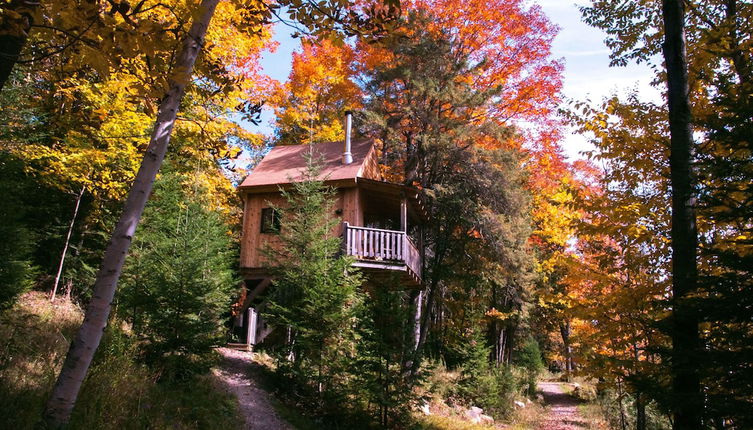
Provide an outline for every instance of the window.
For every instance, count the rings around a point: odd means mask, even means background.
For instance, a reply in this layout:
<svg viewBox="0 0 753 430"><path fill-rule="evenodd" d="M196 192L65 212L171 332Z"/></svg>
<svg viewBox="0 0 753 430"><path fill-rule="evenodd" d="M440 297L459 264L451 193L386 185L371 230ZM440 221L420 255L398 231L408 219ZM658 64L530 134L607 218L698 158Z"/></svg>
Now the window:
<svg viewBox="0 0 753 430"><path fill-rule="evenodd" d="M263 208L261 212L261 233L279 233L280 227L280 216L279 212L273 208Z"/></svg>

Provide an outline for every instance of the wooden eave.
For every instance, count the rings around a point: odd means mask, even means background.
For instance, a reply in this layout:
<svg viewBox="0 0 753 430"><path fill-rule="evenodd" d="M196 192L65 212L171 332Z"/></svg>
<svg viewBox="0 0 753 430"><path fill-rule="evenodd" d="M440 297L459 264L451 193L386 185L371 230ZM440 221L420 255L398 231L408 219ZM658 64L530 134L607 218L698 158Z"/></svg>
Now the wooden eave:
<svg viewBox="0 0 753 430"><path fill-rule="evenodd" d="M399 202L400 199L404 197L409 201L412 212L416 217L423 221L429 220L428 212L420 197L419 190L413 187L389 182L381 181L360 177L355 179L358 187L371 192L377 193Z"/></svg>
<svg viewBox="0 0 753 430"><path fill-rule="evenodd" d="M286 183L241 187L239 187L238 192L241 196L251 194L258 194L275 192L279 192L282 190L290 190L295 184L295 182L288 182ZM351 188L357 186L357 178L346 178L348 179L327 180L323 181L325 185L338 189L343 188Z"/></svg>

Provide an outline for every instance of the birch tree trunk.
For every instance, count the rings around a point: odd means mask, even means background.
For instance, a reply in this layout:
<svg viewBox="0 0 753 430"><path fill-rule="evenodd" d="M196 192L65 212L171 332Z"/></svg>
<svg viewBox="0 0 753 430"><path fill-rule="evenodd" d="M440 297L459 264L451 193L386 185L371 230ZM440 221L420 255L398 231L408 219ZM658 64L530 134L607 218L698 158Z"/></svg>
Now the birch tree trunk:
<svg viewBox="0 0 753 430"><path fill-rule="evenodd" d="M699 334L698 316L689 301L697 289L697 236L694 194L694 184L692 172L693 146L686 51L684 28L685 13L683 0L662 0L662 11L665 37L663 47L666 71L670 137L670 171L672 194L671 242L672 254L672 349L671 364L674 429L692 430L701 428L701 413L703 407L698 370Z"/></svg>
<svg viewBox="0 0 753 430"><path fill-rule="evenodd" d="M153 183L164 158L175 121L180 102L191 79L195 62L203 44L206 31L219 0L202 0L189 32L175 61L168 91L160 104L159 111L150 142L126 201L123 212L108 244L95 283L91 300L87 308L84 320L68 352L63 367L47 404L44 418L48 425L54 428L64 426L69 420L81 386L106 326L118 280L136 228L151 191Z"/></svg>
<svg viewBox="0 0 753 430"><path fill-rule="evenodd" d="M74 210L67 234L54 283L50 295L50 301L54 301L55 299L63 268L72 233L79 209L81 200L85 191L85 187L83 187L77 196ZM69 289L68 293L70 293Z"/></svg>

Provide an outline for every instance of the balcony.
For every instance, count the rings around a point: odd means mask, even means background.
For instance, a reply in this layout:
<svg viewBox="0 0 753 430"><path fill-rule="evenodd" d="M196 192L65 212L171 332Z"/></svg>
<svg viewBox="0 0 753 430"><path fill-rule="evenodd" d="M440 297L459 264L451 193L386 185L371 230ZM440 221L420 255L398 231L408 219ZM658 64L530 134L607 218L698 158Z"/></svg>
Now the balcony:
<svg viewBox="0 0 753 430"><path fill-rule="evenodd" d="M391 272L403 272L404 281L413 286L421 286L422 269L421 255L409 236L404 231L398 231L352 226L345 222L343 229L344 252L348 255L353 256L356 260L353 266L363 268L368 274L385 279L389 278Z"/></svg>

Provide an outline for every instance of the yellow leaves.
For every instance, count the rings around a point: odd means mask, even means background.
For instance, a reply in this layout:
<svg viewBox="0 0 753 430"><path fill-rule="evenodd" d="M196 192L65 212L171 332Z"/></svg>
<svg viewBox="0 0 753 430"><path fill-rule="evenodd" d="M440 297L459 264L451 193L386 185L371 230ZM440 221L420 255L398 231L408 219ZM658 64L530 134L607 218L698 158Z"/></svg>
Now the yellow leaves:
<svg viewBox="0 0 753 430"><path fill-rule="evenodd" d="M148 131L153 120L150 116L140 112L130 99L128 92L120 90L132 84L134 78L125 74L115 73L108 80L97 84L73 78L60 82L56 96L66 104L75 104L86 108L86 121L67 129L63 135L58 137L59 141L49 146L40 144L24 145L16 150L45 184L67 191L78 189L83 185L97 198L118 200L124 196L139 164L141 156L141 148L148 139Z"/></svg>
<svg viewBox="0 0 753 430"><path fill-rule="evenodd" d="M484 314L489 319L495 320L503 322L513 319L517 318L519 313L515 311L511 312L502 312L497 310L497 309L493 307Z"/></svg>
<svg viewBox="0 0 753 430"><path fill-rule="evenodd" d="M26 161L26 166L46 184L68 191L78 191L83 184L94 199L95 210L123 198L133 179L149 140L157 105L165 90L173 56L186 32L198 2L191 0L148 0L130 3L132 8L127 17L120 13L111 13L108 3L77 0L40 2L43 13L35 23L43 24L33 32L35 53L66 47L65 52L29 64L29 71L34 77L34 97L26 101L45 125L46 141L22 142L11 149ZM171 144L176 159L188 165L201 165L202 172L198 177L218 198L213 204L231 213L237 205L232 185L216 165L215 158L231 159L238 156L239 143L260 144L262 138L239 127L237 113L242 102L259 100L267 94L270 82L261 75L258 61L262 51L272 47L270 30L262 17L268 10L263 2L254 0L221 1L208 34L193 79L182 70L173 70L189 88ZM0 21L17 16L0 7Z"/></svg>

